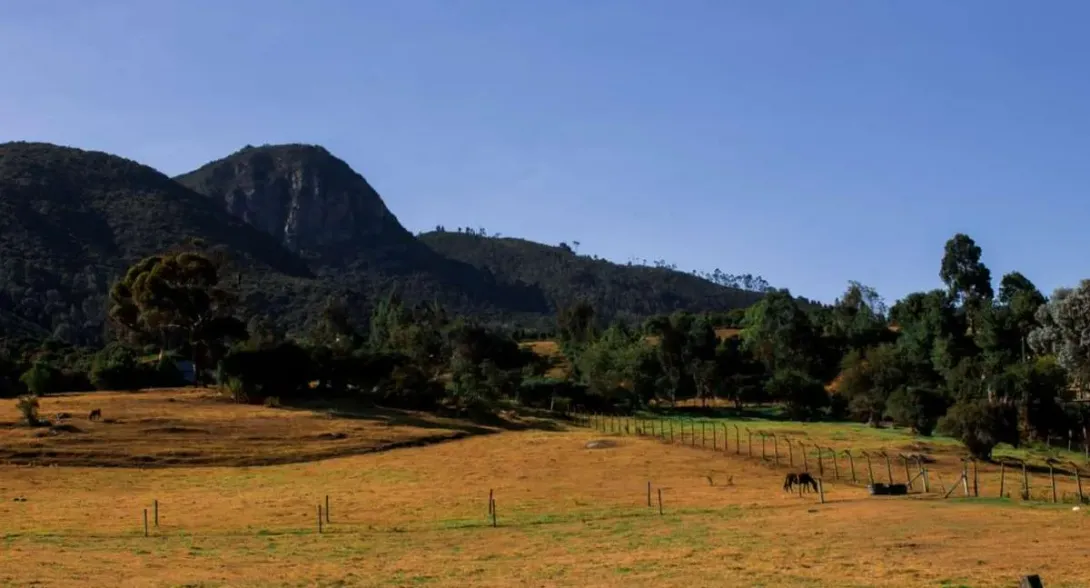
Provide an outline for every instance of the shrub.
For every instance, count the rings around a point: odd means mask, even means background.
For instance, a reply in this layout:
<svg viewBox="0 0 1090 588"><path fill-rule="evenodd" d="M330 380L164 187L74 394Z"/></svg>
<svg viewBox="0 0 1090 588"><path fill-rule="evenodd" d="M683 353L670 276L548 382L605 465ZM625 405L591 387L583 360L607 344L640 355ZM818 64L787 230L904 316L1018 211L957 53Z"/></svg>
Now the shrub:
<svg viewBox="0 0 1090 588"><path fill-rule="evenodd" d="M1019 434L1017 424L1017 410L1010 405L991 404L984 400L964 400L953 405L939 423L939 430L960 440L973 457L982 460L990 460L992 452L999 443L1005 442L1015 446L1019 445Z"/></svg>
<svg viewBox="0 0 1090 588"><path fill-rule="evenodd" d="M37 426L39 423L39 401L37 395L29 394L18 397L16 403L16 407L22 415L24 420L28 426Z"/></svg>
<svg viewBox="0 0 1090 588"><path fill-rule="evenodd" d="M934 390L917 387L906 387L897 389L888 397L886 413L897 425L910 427L915 433L925 436L931 436L945 408L945 403L941 395Z"/></svg>
<svg viewBox="0 0 1090 588"><path fill-rule="evenodd" d="M265 407L272 408L279 408L281 405L279 397L275 396L269 396L264 399L263 403Z"/></svg>
<svg viewBox="0 0 1090 588"><path fill-rule="evenodd" d="M828 406L830 401L828 393L822 383L803 372L795 370L783 370L776 373L766 384L766 390L771 397L783 401L786 405L788 413L793 419L807 420L817 417L822 409Z"/></svg>
<svg viewBox="0 0 1090 588"><path fill-rule="evenodd" d="M32 396L40 396L57 391L61 373L58 370L48 363L37 361L26 371L21 375L20 380L26 387Z"/></svg>
<svg viewBox="0 0 1090 588"><path fill-rule="evenodd" d="M237 403L245 403L249 401L250 396L244 383L241 379L234 377L228 377L224 388L228 393L233 401Z"/></svg>

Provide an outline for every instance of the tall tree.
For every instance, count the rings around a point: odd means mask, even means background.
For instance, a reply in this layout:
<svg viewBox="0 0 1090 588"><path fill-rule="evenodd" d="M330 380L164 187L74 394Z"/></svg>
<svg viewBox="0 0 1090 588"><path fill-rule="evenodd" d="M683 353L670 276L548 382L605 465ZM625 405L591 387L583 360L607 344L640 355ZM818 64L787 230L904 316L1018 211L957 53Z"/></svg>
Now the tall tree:
<svg viewBox="0 0 1090 588"><path fill-rule="evenodd" d="M980 309L984 304L992 299L994 294L991 282L991 272L981 260L982 251L972 238L965 234L959 233L946 242L940 270L940 277L947 287L949 296L964 306L969 316L969 322L971 328L974 313Z"/></svg>
<svg viewBox="0 0 1090 588"><path fill-rule="evenodd" d="M1029 345L1036 353L1055 355L1057 361L1075 380L1077 384L1085 389L1090 382L1090 280L1082 280L1077 288L1061 288L1056 290L1049 301L1040 307L1035 317L1039 326L1033 330L1028 338Z"/></svg>
<svg viewBox="0 0 1090 588"><path fill-rule="evenodd" d="M141 341L158 343L160 348L188 352L194 363L196 378L200 383L206 362L223 356L228 341L246 339L245 326L234 314L235 296L219 285L219 264L203 254L192 252L181 252L147 257L133 265L111 289L109 317L123 333Z"/></svg>
<svg viewBox="0 0 1090 588"><path fill-rule="evenodd" d="M787 289L769 292L760 302L747 309L741 336L746 348L767 367L768 371L774 373L782 369L789 369L810 373L814 366L814 346L816 334L808 316L798 305Z"/></svg>

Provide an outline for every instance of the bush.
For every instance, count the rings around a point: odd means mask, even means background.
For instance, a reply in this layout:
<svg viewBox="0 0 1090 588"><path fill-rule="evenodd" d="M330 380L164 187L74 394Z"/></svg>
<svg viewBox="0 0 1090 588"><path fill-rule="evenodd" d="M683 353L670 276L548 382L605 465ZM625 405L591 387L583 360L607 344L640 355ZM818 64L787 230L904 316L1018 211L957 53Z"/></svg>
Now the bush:
<svg viewBox="0 0 1090 588"><path fill-rule="evenodd" d="M269 396L264 399L263 403L265 407L272 408L279 408L281 405L279 397L275 396Z"/></svg>
<svg viewBox="0 0 1090 588"><path fill-rule="evenodd" d="M1019 433L1017 423L1017 410L1010 405L991 404L984 400L964 400L953 405L939 423L939 430L960 440L973 457L982 460L990 460L992 452L999 443L1005 442L1017 447L1019 443Z"/></svg>
<svg viewBox="0 0 1090 588"><path fill-rule="evenodd" d="M897 425L909 427L917 434L930 437L937 425L939 419L946 407L942 396L936 391L930 389L915 387L898 388L891 394L887 401L886 413Z"/></svg>
<svg viewBox="0 0 1090 588"><path fill-rule="evenodd" d="M791 418L801 420L808 420L818 417L822 409L826 408L830 402L829 394L822 383L803 372L795 370L784 370L776 373L766 384L766 391L772 398L783 401Z"/></svg>
<svg viewBox="0 0 1090 588"><path fill-rule="evenodd" d="M59 391L59 385L61 378L61 373L53 366L45 362L37 361L26 371L21 375L20 380L26 387L32 396L41 396L52 392Z"/></svg>
<svg viewBox="0 0 1090 588"><path fill-rule="evenodd" d="M245 384L241 379L234 377L228 377L225 386L223 386L224 390L228 393L233 401L237 403L249 403L250 395Z"/></svg>
<svg viewBox="0 0 1090 588"><path fill-rule="evenodd" d="M19 397L16 402L16 407L22 415L24 420L28 426L36 426L40 423L39 416L39 401L37 395L24 395Z"/></svg>

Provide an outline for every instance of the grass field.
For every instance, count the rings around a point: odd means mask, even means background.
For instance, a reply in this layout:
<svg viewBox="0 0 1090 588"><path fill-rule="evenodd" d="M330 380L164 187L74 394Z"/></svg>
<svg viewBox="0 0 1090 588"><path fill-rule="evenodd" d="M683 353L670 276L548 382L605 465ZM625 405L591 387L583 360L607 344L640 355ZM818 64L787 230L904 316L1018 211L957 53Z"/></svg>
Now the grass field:
<svg viewBox="0 0 1090 588"><path fill-rule="evenodd" d="M115 468L0 466L0 586L444 586L1013 586L1022 574L1040 572L1049 588L1090 584L1090 555L1081 547L1090 519L1068 506L1028 505L996 500L943 500L932 497L869 497L863 488L825 478L826 503L780 490L783 472L756 458L662 442L647 437L617 436L579 428L499 432L454 421L441 430L468 434L458 441L301 463L258 467ZM351 430L358 437L392 440L426 433L382 419L344 419L297 411L231 406L198 398L168 402L180 391L140 394L66 396L45 401L84 407L94 404L119 423L96 424L91 434L120 451L140 417L169 419L216 431L213 435L179 435L161 449L212 453L206 445L228 446L228 431L274 430L268 419L283 418L284 440L278 444L249 446L251 457L267 449L280 456L297 440L325 431ZM795 427L795 436L870 447L904 442L904 434L782 422L781 434ZM161 525L143 537L142 514L158 499ZM318 535L316 509L329 495L331 523ZM664 515L647 506L647 481L663 494ZM487 522L488 491L495 491L498 527ZM0 450L26 441L5 429ZM587 450L586 442L609 438L617 447ZM935 468L941 469L946 449L937 447ZM136 453L153 452L154 442L145 440Z"/></svg>
<svg viewBox="0 0 1090 588"><path fill-rule="evenodd" d="M188 388L129 393L68 394L41 398L40 417L66 425L67 430L31 429L24 426L13 402L0 403L0 463L73 466L83 465L157 467L187 465L262 465L306 461L361 453L416 442L450 438L487 430L459 421L403 411L370 411L359 418L337 418L336 413L302 410L277 409L229 403L213 390ZM101 408L104 420L92 422L86 418L92 408ZM72 417L56 421L56 413L67 412Z"/></svg>

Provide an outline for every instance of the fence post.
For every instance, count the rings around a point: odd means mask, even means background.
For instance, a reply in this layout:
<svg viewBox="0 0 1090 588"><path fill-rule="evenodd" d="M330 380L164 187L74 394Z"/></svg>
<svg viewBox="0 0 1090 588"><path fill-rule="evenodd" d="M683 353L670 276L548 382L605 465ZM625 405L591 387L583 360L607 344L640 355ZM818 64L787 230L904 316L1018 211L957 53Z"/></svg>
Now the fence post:
<svg viewBox="0 0 1090 588"><path fill-rule="evenodd" d="M869 453L865 451L861 452L866 458L867 462L868 476L869 483L872 485L874 484L874 480L872 464L871 458Z"/></svg>
<svg viewBox="0 0 1090 588"><path fill-rule="evenodd" d="M148 510L145 508L143 511L144 536L147 537L149 536L148 522Z"/></svg>
<svg viewBox="0 0 1090 588"><path fill-rule="evenodd" d="M761 439L761 457L762 461L766 461L766 435L762 432L758 432Z"/></svg>
<svg viewBox="0 0 1090 588"><path fill-rule="evenodd" d="M776 467L779 467L780 456L778 446L778 437L774 433L770 435L773 437L774 453L774 462Z"/></svg>
<svg viewBox="0 0 1090 588"><path fill-rule="evenodd" d="M823 481L820 477L817 481L819 493L820 501L821 504L825 504L825 497L823 489Z"/></svg>
<svg viewBox="0 0 1090 588"><path fill-rule="evenodd" d="M740 434L738 425L732 425L735 429L736 435L736 442L735 446L736 454L740 455Z"/></svg>
<svg viewBox="0 0 1090 588"><path fill-rule="evenodd" d="M930 493L930 488L928 470L925 468L921 468L922 476L923 474L924 492L926 493Z"/></svg>
<svg viewBox="0 0 1090 588"><path fill-rule="evenodd" d="M838 481L839 479L839 472L837 455L835 450L831 447L827 449L829 449L833 459L834 473L834 479Z"/></svg>
<svg viewBox="0 0 1090 588"><path fill-rule="evenodd" d="M728 452L729 448L729 432L728 425L725 423L722 424L724 431L724 453Z"/></svg>
<svg viewBox="0 0 1090 588"><path fill-rule="evenodd" d="M887 467L888 484L893 485L892 471L891 462L889 455L883 451L883 455L885 459Z"/></svg>
<svg viewBox="0 0 1090 588"><path fill-rule="evenodd" d="M713 437L713 451L717 451L718 447L717 446L717 432L718 428L713 425L712 427Z"/></svg>
<svg viewBox="0 0 1090 588"><path fill-rule="evenodd" d="M652 482L648 480L647 487L647 503L648 507L652 507Z"/></svg>
<svg viewBox="0 0 1090 588"><path fill-rule="evenodd" d="M1022 460L1023 489L1023 500L1029 500L1030 496L1030 488L1029 481L1026 464L1024 460Z"/></svg>
<svg viewBox="0 0 1090 588"><path fill-rule="evenodd" d="M805 443L806 442L800 441L798 443L803 460L803 470L808 473L808 458Z"/></svg>
<svg viewBox="0 0 1090 588"><path fill-rule="evenodd" d="M902 454L900 454L901 459L902 459L907 481L907 485L909 489L912 489L912 479L910 473L908 462L908 458Z"/></svg>
<svg viewBox="0 0 1090 588"><path fill-rule="evenodd" d="M850 452L850 450L845 450L844 453L848 457L850 465L851 474L851 478L853 483L857 483L857 479L856 472L854 465L854 458Z"/></svg>
<svg viewBox="0 0 1090 588"><path fill-rule="evenodd" d="M1050 481L1052 489L1052 502L1055 503L1057 502L1057 496L1055 478L1054 471L1054 467L1051 461L1048 465L1049 467L1049 471Z"/></svg>
<svg viewBox="0 0 1090 588"><path fill-rule="evenodd" d="M702 420L701 423L701 446L702 448L706 447L706 422Z"/></svg>
<svg viewBox="0 0 1090 588"><path fill-rule="evenodd" d="M1073 462L1070 462L1074 470L1076 479L1078 496L1079 503L1082 504L1084 501L1083 491L1081 481L1081 474L1078 465Z"/></svg>
<svg viewBox="0 0 1090 588"><path fill-rule="evenodd" d="M818 456L819 473L819 477L824 477L824 469L823 454L822 450L819 445L815 443L815 449L817 450Z"/></svg>
<svg viewBox="0 0 1090 588"><path fill-rule="evenodd" d="M789 467L793 469L794 467L793 449L793 445L790 439L785 437L785 441L788 445L789 449Z"/></svg>
<svg viewBox="0 0 1090 588"><path fill-rule="evenodd" d="M1005 462L1001 462L1000 477L1000 482L999 497L1004 499L1005 495Z"/></svg>
<svg viewBox="0 0 1090 588"><path fill-rule="evenodd" d="M753 454L752 449L752 431L747 428L747 445L748 457L752 457Z"/></svg>

